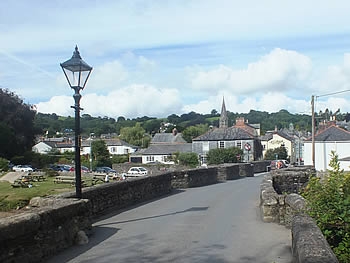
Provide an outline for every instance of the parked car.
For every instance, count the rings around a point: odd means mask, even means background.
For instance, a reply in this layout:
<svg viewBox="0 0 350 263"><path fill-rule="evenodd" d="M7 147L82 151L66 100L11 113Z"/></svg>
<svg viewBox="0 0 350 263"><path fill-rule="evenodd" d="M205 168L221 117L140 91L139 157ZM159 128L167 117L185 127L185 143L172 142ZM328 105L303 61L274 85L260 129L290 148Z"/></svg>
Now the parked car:
<svg viewBox="0 0 350 263"><path fill-rule="evenodd" d="M33 170L33 168L31 166L27 165L15 165L17 166L13 166L12 169L13 171L18 172L32 172Z"/></svg>
<svg viewBox="0 0 350 263"><path fill-rule="evenodd" d="M109 167L97 167L95 171L95 172L99 173L103 173L110 174L110 173L115 174L117 173L117 171Z"/></svg>
<svg viewBox="0 0 350 263"><path fill-rule="evenodd" d="M81 172L84 173L89 173L90 171L90 169L89 168L85 166L81 166ZM75 171L75 166L72 166L70 171Z"/></svg>
<svg viewBox="0 0 350 263"><path fill-rule="evenodd" d="M127 175L128 176L144 176L148 174L147 168L146 170L144 167L132 167L128 170Z"/></svg>
<svg viewBox="0 0 350 263"><path fill-rule="evenodd" d="M85 166L81 166L81 171L84 173L89 173L90 171L90 169L89 168Z"/></svg>
<svg viewBox="0 0 350 263"><path fill-rule="evenodd" d="M69 165L59 164L51 164L49 167L49 169L51 169L55 171L61 172L65 172L74 171L74 167Z"/></svg>
<svg viewBox="0 0 350 263"><path fill-rule="evenodd" d="M271 169L278 169L285 168L289 166L289 162L286 160L273 160L270 165Z"/></svg>

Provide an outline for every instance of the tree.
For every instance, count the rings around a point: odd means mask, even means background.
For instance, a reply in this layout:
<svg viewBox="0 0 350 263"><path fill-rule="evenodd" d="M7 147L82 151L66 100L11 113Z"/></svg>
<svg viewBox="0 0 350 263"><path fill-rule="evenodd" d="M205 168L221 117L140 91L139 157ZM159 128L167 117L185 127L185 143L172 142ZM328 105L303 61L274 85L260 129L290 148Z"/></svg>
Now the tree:
<svg viewBox="0 0 350 263"><path fill-rule="evenodd" d="M209 150L207 154L207 160L208 164L217 164L230 163L234 163L239 162L239 158L243 155L243 150L237 147L232 147L230 148L218 148Z"/></svg>
<svg viewBox="0 0 350 263"><path fill-rule="evenodd" d="M187 127L187 128L183 130L182 135L185 140L189 143L191 143L193 138L198 137L198 136L203 134L209 130L209 126L206 124L199 124L195 126L193 126Z"/></svg>
<svg viewBox="0 0 350 263"><path fill-rule="evenodd" d="M143 146L143 141L145 138L145 130L141 127L140 123L135 123L137 124L133 127L125 127L120 130L120 138L130 144L137 146Z"/></svg>
<svg viewBox="0 0 350 263"><path fill-rule="evenodd" d="M177 157L177 159L180 165L183 165L192 167L196 167L199 163L198 156L196 153L190 152L192 153L179 153Z"/></svg>
<svg viewBox="0 0 350 263"><path fill-rule="evenodd" d="M96 140L91 143L92 155L94 162L94 166L111 166L111 164L110 155L106 144L105 141L101 140Z"/></svg>
<svg viewBox="0 0 350 263"><path fill-rule="evenodd" d="M288 158L288 154L286 148L283 146L280 147L272 149L268 149L266 152L264 160L271 160L280 159L287 160Z"/></svg>
<svg viewBox="0 0 350 263"><path fill-rule="evenodd" d="M9 159L16 155L22 155L26 150L31 150L34 140L34 123L35 111L31 105L25 103L15 94L5 89L0 89L0 123L1 137L0 157Z"/></svg>

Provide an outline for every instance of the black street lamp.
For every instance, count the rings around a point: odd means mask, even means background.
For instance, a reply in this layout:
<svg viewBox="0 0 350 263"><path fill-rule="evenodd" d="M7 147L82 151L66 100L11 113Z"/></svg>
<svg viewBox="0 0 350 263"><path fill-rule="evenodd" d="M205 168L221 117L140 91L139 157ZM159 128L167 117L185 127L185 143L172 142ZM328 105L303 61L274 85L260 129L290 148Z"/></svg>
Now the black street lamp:
<svg viewBox="0 0 350 263"><path fill-rule="evenodd" d="M74 91L73 97L75 102L75 106L70 106L75 109L75 172L76 198L82 198L81 175L81 171L80 148L81 144L80 131L80 110L83 110L80 107L80 101L81 97L80 90L83 90L86 84L92 70L92 67L82 60L77 46L76 45L72 58L60 64L62 68L66 78L70 86Z"/></svg>

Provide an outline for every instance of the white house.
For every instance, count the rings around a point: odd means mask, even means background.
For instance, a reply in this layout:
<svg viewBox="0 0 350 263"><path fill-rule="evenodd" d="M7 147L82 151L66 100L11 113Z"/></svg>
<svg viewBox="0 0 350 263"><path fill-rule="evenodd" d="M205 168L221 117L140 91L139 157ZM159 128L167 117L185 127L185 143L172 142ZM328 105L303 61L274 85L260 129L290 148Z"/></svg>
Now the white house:
<svg viewBox="0 0 350 263"><path fill-rule="evenodd" d="M340 163L340 167L346 171L350 171L349 162L348 162L350 155L350 132L336 126L332 125L315 135L315 169L319 171L325 171L328 169L330 169L329 164L331 157L331 152L334 151L338 156ZM312 165L312 138L310 138L304 142L304 165Z"/></svg>
<svg viewBox="0 0 350 263"><path fill-rule="evenodd" d="M197 137L192 140L192 151L198 154L199 157L202 164L206 163L206 158L208 153L211 149L237 147L243 150L242 161L246 162L253 161L258 154L258 147L260 143L257 138L260 132L260 125L257 124L253 125L249 124L242 117L236 119L236 124L230 128L228 125L228 117L224 100L223 100L222 104L221 115L219 121L219 128L213 128L204 134Z"/></svg>
<svg viewBox="0 0 350 263"><path fill-rule="evenodd" d="M261 143L263 147L263 154L264 158L267 150L272 150L281 147L285 147L288 157L292 163L296 161L292 159L295 158L295 152L294 154L295 149L294 144L294 139L281 131L275 131L272 133L268 133L261 137Z"/></svg>
<svg viewBox="0 0 350 263"><path fill-rule="evenodd" d="M56 150L62 153L69 151L75 151L75 146L74 142L70 141L64 141L51 140L47 141L42 141L36 144L32 147L32 151L43 154L46 154L53 150ZM119 155L132 153L136 151L138 147L131 145L120 139L116 138L117 139L104 139L110 154L115 155ZM91 149L91 142L94 140L83 140L81 144L81 155L90 155Z"/></svg>
<svg viewBox="0 0 350 263"><path fill-rule="evenodd" d="M32 147L32 151L38 153L43 154L47 154L51 151L55 150L61 152L59 153L63 153L67 151L74 151L74 146L72 143L68 142L48 141L42 141L36 144Z"/></svg>
<svg viewBox="0 0 350 263"><path fill-rule="evenodd" d="M103 140L106 144L108 150L110 154L115 155L120 155L132 153L136 151L137 151L138 147L136 146L131 145L124 141L118 138L114 138L116 139L103 139ZM83 155L89 155L91 151L91 144L93 141L92 139L88 139L83 141L82 140L81 153ZM97 139L95 140L99 140L101 139Z"/></svg>
<svg viewBox="0 0 350 263"><path fill-rule="evenodd" d="M172 133L159 133L155 134L150 143L149 147L133 154L129 157L131 162L137 162L146 163L157 162L167 164L173 164L174 162L172 158L175 153L186 153L192 151L192 144L185 141L180 133L177 132L176 128L174 128Z"/></svg>

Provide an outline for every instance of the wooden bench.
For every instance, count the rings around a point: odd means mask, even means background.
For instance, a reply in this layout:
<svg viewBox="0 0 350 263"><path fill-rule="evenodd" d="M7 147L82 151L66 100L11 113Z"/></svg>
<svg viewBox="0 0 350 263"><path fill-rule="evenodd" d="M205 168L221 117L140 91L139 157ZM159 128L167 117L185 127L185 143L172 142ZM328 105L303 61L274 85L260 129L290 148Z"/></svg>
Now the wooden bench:
<svg viewBox="0 0 350 263"><path fill-rule="evenodd" d="M55 180L54 178L54 183L68 183L72 184L75 183L75 177L69 176L56 176Z"/></svg>
<svg viewBox="0 0 350 263"><path fill-rule="evenodd" d="M105 175L96 175L94 176L93 177L91 183L93 185L95 185L100 182L103 183L105 182Z"/></svg>
<svg viewBox="0 0 350 263"><path fill-rule="evenodd" d="M75 186L76 182L76 181L75 177L69 176L56 176L55 180L54 178L54 183L60 184L58 183L68 184L72 184L70 185ZM81 185L84 187L88 186L87 185L84 180L81 180Z"/></svg>
<svg viewBox="0 0 350 263"><path fill-rule="evenodd" d="M21 188L19 187L25 188L29 188L30 182L28 181L23 181L19 179L15 180L13 184L10 185L14 188Z"/></svg>
<svg viewBox="0 0 350 263"><path fill-rule="evenodd" d="M46 180L45 176L43 175L32 175L32 180L38 182Z"/></svg>

